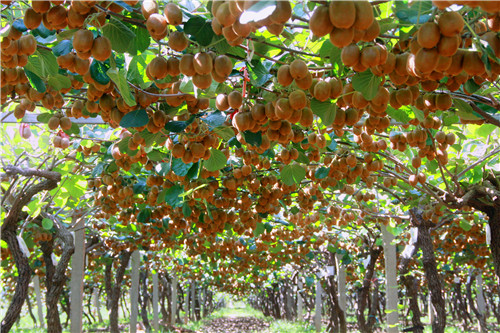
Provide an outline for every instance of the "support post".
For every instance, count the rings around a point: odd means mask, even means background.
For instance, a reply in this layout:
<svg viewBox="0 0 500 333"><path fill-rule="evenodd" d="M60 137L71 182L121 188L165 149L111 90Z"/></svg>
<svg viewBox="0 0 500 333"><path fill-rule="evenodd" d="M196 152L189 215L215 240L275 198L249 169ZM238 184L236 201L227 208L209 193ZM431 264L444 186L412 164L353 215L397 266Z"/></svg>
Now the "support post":
<svg viewBox="0 0 500 333"><path fill-rule="evenodd" d="M303 302L301 292L303 285L302 286L302 281L300 275L297 275L297 281L298 279L297 288L297 320L299 321L303 321Z"/></svg>
<svg viewBox="0 0 500 333"><path fill-rule="evenodd" d="M196 321L195 309L196 299L196 285L195 281L192 281L191 284L191 319L192 321Z"/></svg>
<svg viewBox="0 0 500 333"><path fill-rule="evenodd" d="M153 298L152 302L153 312L153 327L155 331L159 331L159 307L158 309L159 304L159 300L158 279L158 273L156 272L152 275L153 287Z"/></svg>
<svg viewBox="0 0 500 333"><path fill-rule="evenodd" d="M177 307L177 277L174 272L172 275L172 285L171 283L172 289L172 294L171 315L170 321L172 326L174 326L176 321Z"/></svg>
<svg viewBox="0 0 500 333"><path fill-rule="evenodd" d="M72 271L71 275L70 298L71 305L70 312L70 318L71 322L70 331L73 333L77 333L82 332L83 301L83 294L85 267L85 219L81 219L75 224L74 241L74 246L75 250L72 257L71 266Z"/></svg>
<svg viewBox="0 0 500 333"><path fill-rule="evenodd" d="M322 289L320 280L319 275L316 280L316 291L315 308L315 312L314 321L316 332L321 332L321 322L322 302Z"/></svg>
<svg viewBox="0 0 500 333"><path fill-rule="evenodd" d="M132 253L131 260L131 277L130 300L131 307L130 316L130 333L136 333L137 327L137 322L139 307L138 309L139 287L139 279L140 257L140 250L136 250Z"/></svg>
<svg viewBox="0 0 500 333"><path fill-rule="evenodd" d="M185 300L184 308L185 312L184 317L184 323L187 324L188 322L189 308L189 302L190 288L189 284L186 284L186 288L185 297L184 302Z"/></svg>
<svg viewBox="0 0 500 333"><path fill-rule="evenodd" d="M345 314L346 310L347 295L346 290L346 277L345 266L346 265L342 264L342 259L343 255L337 253L336 256L337 281L338 287L338 291L339 307Z"/></svg>
<svg viewBox="0 0 500 333"><path fill-rule="evenodd" d="M37 305L38 319L41 328L45 328L45 321L43 311L43 306L41 297L40 284L39 276L35 275L33 279Z"/></svg>
<svg viewBox="0 0 500 333"><path fill-rule="evenodd" d="M93 306L96 312L98 319L99 323L103 322L102 317L100 310L100 293L99 288L95 287L94 286L93 293Z"/></svg>
<svg viewBox="0 0 500 333"><path fill-rule="evenodd" d="M386 302L387 324L386 332L391 333L395 333L399 332L398 327L399 320L398 311L398 294L397 271L397 267L396 246L391 242L394 240L394 236L387 229L387 225L382 225L382 230L384 245L385 268L386 278Z"/></svg>

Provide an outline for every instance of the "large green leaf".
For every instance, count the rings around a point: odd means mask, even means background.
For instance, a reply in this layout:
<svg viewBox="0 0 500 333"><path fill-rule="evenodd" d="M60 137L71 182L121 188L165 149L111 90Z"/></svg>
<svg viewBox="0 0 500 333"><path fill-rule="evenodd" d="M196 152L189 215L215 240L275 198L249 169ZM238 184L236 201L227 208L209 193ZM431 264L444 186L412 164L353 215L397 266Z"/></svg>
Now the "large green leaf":
<svg viewBox="0 0 500 333"><path fill-rule="evenodd" d="M131 106L135 106L136 102L130 90L127 80L127 75L126 70L122 68L122 69L118 70L117 68L112 68L107 71L108 75L115 84L120 92L120 94L127 105Z"/></svg>
<svg viewBox="0 0 500 333"><path fill-rule="evenodd" d="M71 82L70 78L64 75L60 74L57 74L53 76L51 75L48 80L48 84L56 90L71 88Z"/></svg>
<svg viewBox="0 0 500 333"><path fill-rule="evenodd" d="M165 191L165 196L164 194L165 201L167 204L175 208L182 205L182 197L178 196L184 192L184 188L179 185L175 185Z"/></svg>
<svg viewBox="0 0 500 333"><path fill-rule="evenodd" d="M98 61L94 59L89 69L91 77L98 83L104 85L108 84L110 80L110 78L106 73L109 68L110 67L106 64L102 62Z"/></svg>
<svg viewBox="0 0 500 333"><path fill-rule="evenodd" d="M247 143L248 144L259 147L262 143L262 134L263 133L259 132L254 133L248 130L243 132L245 140Z"/></svg>
<svg viewBox="0 0 500 333"><path fill-rule="evenodd" d="M204 167L210 172L219 170L226 166L227 160L226 156L225 155L222 151L215 149L212 148L210 158L204 163Z"/></svg>
<svg viewBox="0 0 500 333"><path fill-rule="evenodd" d="M135 127L141 127L146 125L149 121L149 117L145 109L137 109L139 110L132 111L128 113L123 116L120 122L120 126L124 128Z"/></svg>
<svg viewBox="0 0 500 333"><path fill-rule="evenodd" d="M382 78L374 75L370 70L366 70L365 72L359 73L353 76L352 81L352 85L355 91L361 92L364 98L369 101L373 99L376 95L378 91L379 87L382 82Z"/></svg>
<svg viewBox="0 0 500 333"><path fill-rule="evenodd" d="M36 89L37 91L41 93L45 93L46 92L46 88L45 84L39 76L29 70L25 69L25 73L32 88Z"/></svg>
<svg viewBox="0 0 500 333"><path fill-rule="evenodd" d="M165 124L164 128L169 131L171 132L178 133L183 131L194 121L195 117L191 116L187 121L170 121Z"/></svg>
<svg viewBox="0 0 500 333"><path fill-rule="evenodd" d="M322 102L317 100L313 98L311 101L311 109L315 115L319 116L325 126L328 126L332 124L335 118L336 114L336 105L332 103L329 101Z"/></svg>
<svg viewBox="0 0 500 333"><path fill-rule="evenodd" d="M137 55L138 53L142 53L147 50L151 42L151 37L147 29L138 26L136 27L126 24L133 32L135 36L131 41L128 48L128 53L131 55Z"/></svg>
<svg viewBox="0 0 500 333"><path fill-rule="evenodd" d="M28 58L28 62L24 68L34 73L42 79L47 78L51 75L58 75L59 67L57 63L57 59L51 51L44 49L37 49L33 55Z"/></svg>
<svg viewBox="0 0 500 333"><path fill-rule="evenodd" d="M134 84L139 85L143 89L149 88L153 82L147 77L146 72L147 64L153 60L155 56L151 51L147 51L139 55L133 57L129 64L127 75L127 79Z"/></svg>
<svg viewBox="0 0 500 333"><path fill-rule="evenodd" d="M456 98L452 100L454 104L457 108L457 112L458 116L465 120L479 120L483 118L476 116L472 108L467 102Z"/></svg>
<svg viewBox="0 0 500 333"><path fill-rule="evenodd" d="M290 164L292 165L288 165L284 166L280 172L281 178L284 183L289 186L300 183L305 177L306 175L306 170L301 165L297 164Z"/></svg>
<svg viewBox="0 0 500 333"><path fill-rule="evenodd" d="M106 24L102 28L103 35L109 39L111 43L112 49L119 53L123 53L128 51L129 46L136 36L126 25L119 20L113 17L111 17Z"/></svg>
<svg viewBox="0 0 500 333"><path fill-rule="evenodd" d="M211 26L211 23L202 17L200 16L194 16L189 19L184 25L184 32L192 36L192 38L202 46L207 46L211 43L213 38L215 35Z"/></svg>
<svg viewBox="0 0 500 333"><path fill-rule="evenodd" d="M396 110L390 106L387 106L386 113L393 119L399 122L406 124L413 118L409 117L413 114L413 111L408 107L404 106Z"/></svg>
<svg viewBox="0 0 500 333"><path fill-rule="evenodd" d="M174 173L179 176L186 176L188 173L193 164L194 163L185 163L179 158L173 158L171 164L171 168Z"/></svg>

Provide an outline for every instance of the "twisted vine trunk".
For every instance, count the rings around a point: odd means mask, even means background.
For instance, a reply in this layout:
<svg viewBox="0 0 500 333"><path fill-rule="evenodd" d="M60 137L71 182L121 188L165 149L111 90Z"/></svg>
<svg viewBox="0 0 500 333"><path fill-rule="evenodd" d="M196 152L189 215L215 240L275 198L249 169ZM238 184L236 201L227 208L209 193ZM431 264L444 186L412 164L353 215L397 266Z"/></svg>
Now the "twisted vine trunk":
<svg viewBox="0 0 500 333"><path fill-rule="evenodd" d="M366 269L366 273L364 278L362 287L359 292L358 299L358 308L357 312L358 326L359 330L364 333L369 333L373 332L373 326L375 323L375 317L373 312L372 314L373 306L369 310L369 318L367 322L364 311L368 307L368 303L370 294L370 287L374 272L376 262L381 252L381 247L375 248L370 248L370 260L368 265Z"/></svg>
<svg viewBox="0 0 500 333"><path fill-rule="evenodd" d="M105 270L105 287L108 298L107 306L109 315L110 324L109 331L112 333L118 333L120 332L118 324L119 312L118 314L119 306L119 301L121 294L121 287L126 268L127 268L132 253L128 251L122 251L121 256L121 261L119 266L115 274L115 282L112 281L112 267L113 261L106 263Z"/></svg>

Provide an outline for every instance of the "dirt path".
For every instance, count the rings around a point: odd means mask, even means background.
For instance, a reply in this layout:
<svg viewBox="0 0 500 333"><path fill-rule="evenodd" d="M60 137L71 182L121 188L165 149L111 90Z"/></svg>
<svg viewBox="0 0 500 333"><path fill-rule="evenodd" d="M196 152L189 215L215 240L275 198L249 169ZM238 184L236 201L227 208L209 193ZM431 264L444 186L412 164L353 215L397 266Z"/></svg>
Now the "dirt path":
<svg viewBox="0 0 500 333"><path fill-rule="evenodd" d="M230 317L216 318L211 321L199 331L196 333L226 333L228 332L237 333L265 331L269 328L269 323L259 319L252 317L248 317L228 316Z"/></svg>

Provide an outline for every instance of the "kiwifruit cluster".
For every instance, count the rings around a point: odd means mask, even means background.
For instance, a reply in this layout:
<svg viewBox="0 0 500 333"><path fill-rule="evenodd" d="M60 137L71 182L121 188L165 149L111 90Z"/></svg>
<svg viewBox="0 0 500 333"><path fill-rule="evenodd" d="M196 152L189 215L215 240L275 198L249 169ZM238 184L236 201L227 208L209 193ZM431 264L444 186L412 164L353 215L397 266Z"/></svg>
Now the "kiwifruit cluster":
<svg viewBox="0 0 500 333"><path fill-rule="evenodd" d="M141 6L141 11L146 21L146 26L151 36L156 40L160 40L166 37L168 33L167 25L178 26L182 24L183 16L182 12L179 6L172 2L167 3L165 6L163 15L159 13L159 7L155 0L145 0Z"/></svg>
<svg viewBox="0 0 500 333"><path fill-rule="evenodd" d="M68 148L70 145L70 141L68 136L66 135L62 135L58 134L53 137L53 144L55 148L59 148L64 149Z"/></svg>
<svg viewBox="0 0 500 333"><path fill-rule="evenodd" d="M230 1L217 0L213 1L211 11L213 16L212 23L212 29L218 35L223 35L231 46L235 46L241 44L245 38L258 29L265 26L269 32L275 35L279 35L283 31L284 25L292 16L292 9L289 0L280 1L276 1L276 7L271 15L262 20L245 23L240 23L240 17L244 11L255 5L258 1L253 0L251 1L238 0Z"/></svg>
<svg viewBox="0 0 500 333"><path fill-rule="evenodd" d="M225 81L232 71L233 65L229 57L222 55L216 56L216 54L212 52L199 52L194 55L187 53L182 56L179 63L179 71L184 75L192 77L192 81L195 86L201 89L205 89L209 88L213 80L220 83Z"/></svg>
<svg viewBox="0 0 500 333"><path fill-rule="evenodd" d="M3 38L0 44L1 53L0 58L0 63L2 68L10 68L23 67L27 64L29 56L35 53L37 45L37 41L33 35L23 35L20 31L13 27L11 27L7 36Z"/></svg>
<svg viewBox="0 0 500 333"><path fill-rule="evenodd" d="M358 41L362 41L369 42L377 38L380 32L380 27L378 23L374 18L372 6L368 1L331 1L328 6L324 5L316 8L311 17L309 22L309 26L313 34L318 37L321 37L329 34L330 40L336 47L342 48Z"/></svg>

